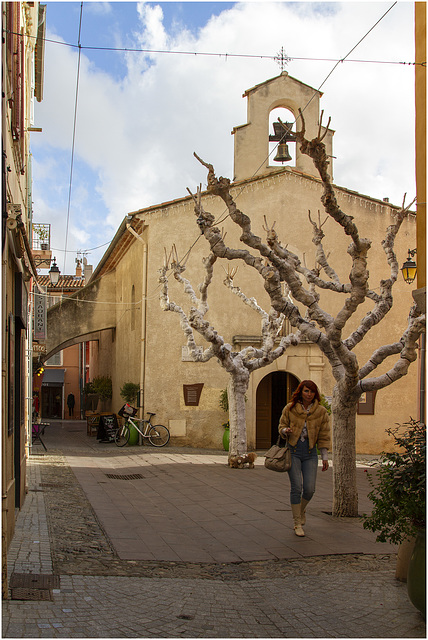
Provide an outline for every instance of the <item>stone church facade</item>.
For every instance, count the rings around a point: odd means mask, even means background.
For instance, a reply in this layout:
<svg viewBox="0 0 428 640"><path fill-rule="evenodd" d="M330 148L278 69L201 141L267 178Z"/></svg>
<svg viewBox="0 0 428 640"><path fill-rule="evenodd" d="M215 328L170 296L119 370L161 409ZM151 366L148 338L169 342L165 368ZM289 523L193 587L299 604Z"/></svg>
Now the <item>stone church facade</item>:
<svg viewBox="0 0 428 640"><path fill-rule="evenodd" d="M162 311L160 307L158 270L163 264L165 252L175 245L179 257L184 257L192 246L184 274L196 291L204 276L202 260L210 251L197 226L192 198L188 196L133 212L124 220L87 286L99 299L114 300L115 304L93 344L93 357L99 370L93 374L111 375L113 383L112 409L117 411L121 405L120 389L124 382L137 382L141 390L140 412L156 411L155 421L170 426L172 444L195 447L222 448L223 424L228 418L219 405L221 391L228 385L228 375L214 359L206 363L193 363L187 356L186 341L176 314ZM249 90L244 95L248 102L248 122L235 128L234 177L231 192L239 208L251 218L253 231L264 239L264 216L275 228L281 241L312 269L315 251L308 211L325 218L320 200L322 185L310 158L302 155L291 139L289 146L293 158L285 164L273 164L269 152L269 136L274 133L269 117L274 109L287 109L293 119L305 107L306 138L316 137L319 125L321 93L284 73ZM246 404L248 449L266 449L275 437L279 414L300 380L313 379L326 397L331 397L334 381L328 362L315 344L303 342L290 348L274 363L251 374ZM390 446L384 429L417 416L417 367L415 363L407 376L373 396L361 398L357 423L357 449L359 453L376 454ZM389 268L381 244L387 227L394 222L398 206L336 186L339 207L354 218L362 236L373 240L369 254L370 288L377 289L381 279L389 276ZM259 315L248 308L223 285L224 271L219 261L215 265L213 282L210 287L208 320L235 349L260 343L261 328ZM411 289L400 276L394 288L395 305L385 320L354 350L361 366L379 345L398 340L405 329L408 311L412 303ZM342 230L330 219L326 224L324 246L342 281L347 281L350 267L347 247L349 243ZM234 283L268 311L269 301L262 282L257 280L253 270L240 264ZM230 246L239 246L239 231L225 214L221 200L202 192L203 207L221 221ZM415 246L416 222L411 214L404 222L396 243L397 258L401 266L409 247ZM322 291L320 305L332 314L337 313L345 300L332 293ZM186 309L190 308L181 287L170 277L170 298ZM98 313L102 325L101 311L85 304L85 325L78 330L87 337L94 328L87 315ZM373 304L368 301L349 324L349 334ZM332 156L333 132L329 131L325 140L328 154ZM206 181L206 170L201 165L201 182ZM197 337L198 344L204 349L207 345Z"/></svg>

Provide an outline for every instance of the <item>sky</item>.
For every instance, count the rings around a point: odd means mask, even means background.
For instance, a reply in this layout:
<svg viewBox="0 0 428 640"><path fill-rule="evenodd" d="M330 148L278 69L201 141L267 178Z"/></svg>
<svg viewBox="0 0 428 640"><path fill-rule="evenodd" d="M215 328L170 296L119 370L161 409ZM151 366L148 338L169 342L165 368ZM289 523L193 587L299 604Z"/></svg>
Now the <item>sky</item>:
<svg viewBox="0 0 428 640"><path fill-rule="evenodd" d="M291 76L323 92L321 108L333 131L334 184L380 199L387 197L400 206L405 192L409 201L416 195L414 172L414 64L414 55L414 19L412 2L161 2L86 2L75 2L48 2L43 102L35 104L33 126L43 130L32 134L34 222L51 223L51 246L62 273L75 273L75 258L84 256L95 268L127 213L184 196L207 178L205 169L193 158L193 152L214 165L217 174L233 178L233 128L247 122L247 102L243 91L278 75L282 71L274 57L283 51L289 59L284 68ZM79 32L81 48L78 74ZM139 53L128 49L146 49Z"/></svg>

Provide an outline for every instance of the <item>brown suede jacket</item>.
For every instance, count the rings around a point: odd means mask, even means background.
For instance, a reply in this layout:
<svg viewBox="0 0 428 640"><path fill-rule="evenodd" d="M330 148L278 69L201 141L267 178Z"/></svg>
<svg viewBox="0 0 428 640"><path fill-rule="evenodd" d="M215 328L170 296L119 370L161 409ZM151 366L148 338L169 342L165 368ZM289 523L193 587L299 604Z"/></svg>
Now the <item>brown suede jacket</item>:
<svg viewBox="0 0 428 640"><path fill-rule="evenodd" d="M292 427L292 433L289 434L289 444L293 446L297 444L306 420L310 451L317 443L319 449L323 448L331 449L329 415L326 409L315 399L312 405L308 415L299 402L291 409L291 403L287 404L283 410L279 424L279 432L283 428L288 427Z"/></svg>

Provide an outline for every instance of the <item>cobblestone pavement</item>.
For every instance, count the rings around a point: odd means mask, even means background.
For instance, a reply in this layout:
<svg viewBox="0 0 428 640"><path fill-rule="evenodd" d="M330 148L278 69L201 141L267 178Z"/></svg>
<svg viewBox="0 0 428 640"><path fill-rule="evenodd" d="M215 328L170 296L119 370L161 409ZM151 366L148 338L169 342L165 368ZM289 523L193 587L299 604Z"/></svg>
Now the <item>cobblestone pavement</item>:
<svg viewBox="0 0 428 640"><path fill-rule="evenodd" d="M226 638L230 637L271 638L314 638L319 637L358 638L413 638L426 637L424 620L408 599L406 585L395 580L395 554L380 552L292 558L264 561L209 563L127 560L119 557L61 450L49 448L46 454L32 453L28 466L28 495L17 521L15 535L8 552L8 575L27 574L59 577L58 588L49 589L49 600L8 599L3 602L3 638L133 638Z"/></svg>

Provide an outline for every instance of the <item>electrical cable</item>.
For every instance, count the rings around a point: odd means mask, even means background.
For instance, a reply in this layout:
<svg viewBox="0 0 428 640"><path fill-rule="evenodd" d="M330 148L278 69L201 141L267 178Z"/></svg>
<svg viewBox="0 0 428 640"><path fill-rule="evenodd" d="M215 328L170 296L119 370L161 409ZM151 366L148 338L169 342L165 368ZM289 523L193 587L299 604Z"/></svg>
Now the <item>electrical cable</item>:
<svg viewBox="0 0 428 640"><path fill-rule="evenodd" d="M83 0L82 0L80 8L80 15L78 37L78 45L79 49L78 58L77 72L75 96L74 115L72 140L71 159L69 185L68 204L67 208L66 229L65 239L64 272L66 268L66 258L68 239L69 222L71 203L72 185L74 161L76 130L78 97L79 89L80 71L81 51L81 40L80 42L82 22L83 6Z"/></svg>
<svg viewBox="0 0 428 640"><path fill-rule="evenodd" d="M111 244L111 240L107 242L100 245L99 246L88 249L77 251L77 253L86 254L108 245ZM52 246L51 250L56 252L75 253L76 253L76 250L72 250L53 248Z"/></svg>
<svg viewBox="0 0 428 640"><path fill-rule="evenodd" d="M75 49L93 51L103 51L131 53L160 54L170 54L177 55L215 57L228 59L233 58L260 59L278 61L278 55L268 55L212 52L182 51L178 51L163 49L134 48L128 47L106 47L87 45L78 45L57 40L50 38L43 38L43 42L64 46ZM417 65L426 66L426 61L420 62L416 62L385 60L372 60L350 59L345 62L364 64L387 64L417 66ZM345 59L324 58L292 56L287 56L288 61L336 62L339 63L345 61ZM23 35L5 29L4 32L19 36ZM27 36L35 38L38 36Z"/></svg>
<svg viewBox="0 0 428 640"><path fill-rule="evenodd" d="M140 304L144 301L150 300L154 298L158 289L162 286L159 283L155 288L153 293L144 297L140 300L135 302L116 302L97 300L87 300L79 298L75 298L71 297L74 293L78 293L79 290L74 291L68 295L62 295L64 294L56 295L51 291L44 291L40 288L40 292L36 294L34 291L29 292L30 296L38 295L38 296L47 298L58 298L58 302L62 302L68 300L72 302L90 304L102 304L114 306L121 306L125 305L130 306L135 306Z"/></svg>
<svg viewBox="0 0 428 640"><path fill-rule="evenodd" d="M350 50L343 58L336 62L336 63L319 86L314 92L312 96L301 111L303 113L333 73L341 62L345 61L348 57L363 41L387 15L397 3L397 1L395 1L365 34ZM250 180L255 177L268 159L278 146L283 138L284 138L286 134L285 132L283 137L255 171L250 178ZM230 215L226 209L220 217L221 218L213 223L217 225L225 221ZM235 202L237 200L244 190L246 186L242 186L235 198ZM200 237L200 235L195 242L191 246L182 259L188 255ZM295 118L291 126L297 123L297 118Z"/></svg>
<svg viewBox="0 0 428 640"><path fill-rule="evenodd" d="M169 54L234 58L265 59L278 61L278 56L247 54L236 54L205 52L161 50L133 48L107 47L100 47L81 44L81 31L83 4L82 0L80 10L79 32L77 45L47 38L43 38L43 41L78 49L78 66L75 103L72 150L69 190L69 196L67 212L66 239L65 249L52 249L56 251L63 251L67 254L68 231L70 212L75 140L77 111L78 90L79 84L81 50L129 52L156 54ZM394 3L345 56L338 60L330 58L295 57L287 57L287 61L291 60L314 61L334 61L335 65L318 88L319 91L340 63L347 62L381 64L419 65L423 65L427 63L393 61L355 60L348 59L350 55L398 2ZM275 152L277 144L250 178L255 177L268 158ZM84 252L89 252L110 244L106 243ZM316 95L316 90L311 99L304 107L303 112ZM188 255L195 244L197 239L186 253L183 259ZM215 223L218 224L222 223L228 216ZM242 194L243 187L236 197ZM64 263L66 258L65 254Z"/></svg>
<svg viewBox="0 0 428 640"><path fill-rule="evenodd" d="M74 48L78 48L78 65L73 132L72 155L70 175L69 198L67 214L66 243L65 247L67 247L68 230L71 196L73 166L77 112L78 89L79 83L81 50L116 51L161 54L200 55L207 56L245 58L278 60L278 56L255 55L249 54L228 54L201 52L139 49L107 47L83 46L80 39L81 35L82 14L83 8L83 2L82 0L80 11L79 36L77 45L66 43L45 38L43 41L66 46ZM387 61L347 60L351 54L391 10L398 2L394 2L389 8L343 58L336 60L325 58L313 58L287 57L287 60L330 61L334 61L335 65L328 74L302 110L305 111L315 96L340 64L346 61L351 62L363 63L423 65L426 63ZM278 146L279 142L252 175L250 179L255 177L264 165L266 161ZM199 235L184 255L181 261L189 255L201 236ZM215 222L216 225L226 220L229 215L226 209L220 217L220 220ZM243 185L235 198L236 199L241 195L245 188ZM106 243L94 249L98 249L111 243ZM296 118L293 124L296 124L297 120ZM63 252L67 253L67 248Z"/></svg>

